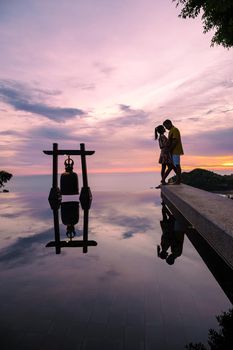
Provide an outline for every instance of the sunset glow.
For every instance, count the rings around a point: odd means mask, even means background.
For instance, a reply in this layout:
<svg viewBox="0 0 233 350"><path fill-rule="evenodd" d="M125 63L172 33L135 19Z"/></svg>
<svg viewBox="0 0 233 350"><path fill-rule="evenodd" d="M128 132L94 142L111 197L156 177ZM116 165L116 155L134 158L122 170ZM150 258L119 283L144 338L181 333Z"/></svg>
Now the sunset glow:
<svg viewBox="0 0 233 350"><path fill-rule="evenodd" d="M226 167L233 167L233 162L228 162L230 163L223 163L223 166Z"/></svg>
<svg viewBox="0 0 233 350"><path fill-rule="evenodd" d="M0 139L0 167L17 175L32 174L47 174L51 172L51 159L43 154L43 150L52 148L52 142L58 142L60 148L78 148L83 141L87 149L96 151L95 155L88 159L88 167L92 173L131 172L144 172L160 170L158 163L159 153L158 143L154 141L154 128L169 117L181 131L185 154L182 160L183 170L190 170L197 167L215 170L233 170L233 146L232 142L233 126L233 86L232 51L217 47L210 48L211 35L203 35L201 20L183 20L178 17L178 11L172 1L132 0L123 1L101 0L90 0L24 1L0 2L0 35L1 61L0 88L0 116L1 120ZM63 159L58 166L63 169Z"/></svg>

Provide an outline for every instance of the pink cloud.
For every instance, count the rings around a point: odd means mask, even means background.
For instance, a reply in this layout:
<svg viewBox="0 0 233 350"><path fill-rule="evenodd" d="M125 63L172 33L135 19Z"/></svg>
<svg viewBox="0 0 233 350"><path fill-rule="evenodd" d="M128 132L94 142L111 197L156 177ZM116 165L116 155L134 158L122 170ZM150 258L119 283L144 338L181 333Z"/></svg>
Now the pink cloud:
<svg viewBox="0 0 233 350"><path fill-rule="evenodd" d="M219 150L211 146L211 142L220 125L223 129L232 128L233 116L232 93L232 52L219 47L210 48L210 35L203 35L200 20L182 20L177 17L178 11L172 2L144 0L121 2L103 0L94 6L93 1L75 1L43 2L22 0L11 5L5 1L1 6L0 38L1 52L1 81L8 81L8 90L5 84L0 86L1 156L1 165L17 173L49 172L49 163L42 153L42 149L49 148L56 140L64 146L75 147L81 142L86 142L96 153L92 163L93 170L136 169L153 169L157 164L157 149L153 139L154 127L169 115L181 130L189 151L192 134L201 135L205 131L205 147L208 154L219 156ZM226 141L221 149L222 155L230 151ZM56 126L58 120L64 122ZM202 153L198 148L197 155Z"/></svg>

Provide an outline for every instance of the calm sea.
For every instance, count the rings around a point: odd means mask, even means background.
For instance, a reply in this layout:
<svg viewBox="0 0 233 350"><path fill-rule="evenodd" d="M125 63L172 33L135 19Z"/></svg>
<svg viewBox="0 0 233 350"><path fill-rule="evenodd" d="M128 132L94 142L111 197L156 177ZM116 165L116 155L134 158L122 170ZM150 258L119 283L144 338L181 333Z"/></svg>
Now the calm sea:
<svg viewBox="0 0 233 350"><path fill-rule="evenodd" d="M88 181L89 179L89 185L93 191L141 191L149 189L156 186L160 183L160 175L158 171L153 173L128 173L106 174L89 174ZM11 191L9 192L27 192L25 193L34 192L49 191L51 187L52 181L52 177L49 175L36 175L32 176L14 176L10 182L5 187ZM79 177L79 182L81 188L82 185L82 179L83 178ZM58 176L58 181L60 181L60 176Z"/></svg>

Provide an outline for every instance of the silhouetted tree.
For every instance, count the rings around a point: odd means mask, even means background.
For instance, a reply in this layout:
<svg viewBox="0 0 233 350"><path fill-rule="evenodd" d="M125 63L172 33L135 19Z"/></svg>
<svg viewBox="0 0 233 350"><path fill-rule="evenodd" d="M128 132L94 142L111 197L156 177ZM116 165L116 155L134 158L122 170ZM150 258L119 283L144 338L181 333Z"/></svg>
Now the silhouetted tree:
<svg viewBox="0 0 233 350"><path fill-rule="evenodd" d="M208 339L209 349L212 350L232 350L233 348L233 309L231 309L227 312L223 312L223 314L216 317L220 327L219 331L212 329L209 330ZM195 343L197 344L189 343L191 344L184 346L188 350L207 350L207 348L201 343Z"/></svg>
<svg viewBox="0 0 233 350"><path fill-rule="evenodd" d="M187 350L207 350L207 348L201 343L197 343L195 344L191 343L185 347Z"/></svg>
<svg viewBox="0 0 233 350"><path fill-rule="evenodd" d="M4 183L5 183L11 179L13 175L5 171L0 171L0 188L3 187L4 187Z"/></svg>
<svg viewBox="0 0 233 350"><path fill-rule="evenodd" d="M233 0L171 0L175 2L177 7L180 3L183 6L181 11L179 17L186 18L195 18L201 13L203 22L204 32L205 33L213 29L215 33L211 41L211 47L215 44L219 45L223 45L224 47L229 48L233 46Z"/></svg>

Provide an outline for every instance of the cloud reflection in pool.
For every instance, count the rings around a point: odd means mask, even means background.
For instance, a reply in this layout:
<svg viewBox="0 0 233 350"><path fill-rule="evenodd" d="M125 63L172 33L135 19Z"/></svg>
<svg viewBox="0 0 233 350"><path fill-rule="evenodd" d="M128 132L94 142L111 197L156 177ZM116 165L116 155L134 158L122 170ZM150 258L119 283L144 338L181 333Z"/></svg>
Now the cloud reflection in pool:
<svg viewBox="0 0 233 350"><path fill-rule="evenodd" d="M208 329L217 325L214 316L229 308L230 303L202 260L185 235L182 254L171 267L157 257L156 246L160 244L162 235L160 223L162 217L159 193L152 190L139 193L101 192L95 193L89 219L89 238L98 242L97 246L89 247L87 255L78 248L62 249L59 255L54 254L54 249L45 247L46 243L53 239L53 216L47 201L47 195L42 193L34 197L19 194L15 197L5 195L1 204L1 249L0 253L1 281L0 298L5 301L0 316L0 321L4 326L1 334L9 349L24 345L32 339L35 349L66 349L75 345L77 349L135 349L144 346L148 349L171 349L179 349L191 341L206 341ZM65 226L60 222L61 237L65 237ZM82 212L77 228L81 232Z"/></svg>

